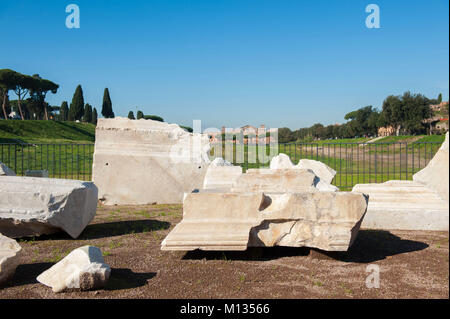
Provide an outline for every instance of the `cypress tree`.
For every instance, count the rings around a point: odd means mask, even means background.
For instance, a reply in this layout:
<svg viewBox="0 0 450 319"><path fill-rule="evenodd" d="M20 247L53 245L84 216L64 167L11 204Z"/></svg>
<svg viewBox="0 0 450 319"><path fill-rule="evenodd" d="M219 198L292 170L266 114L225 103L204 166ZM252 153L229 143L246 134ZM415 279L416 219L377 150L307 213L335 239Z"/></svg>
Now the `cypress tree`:
<svg viewBox="0 0 450 319"><path fill-rule="evenodd" d="M437 103L438 104L440 104L442 101L442 94L441 92L438 96Z"/></svg>
<svg viewBox="0 0 450 319"><path fill-rule="evenodd" d="M134 120L135 119L133 111L129 111L128 116L128 118Z"/></svg>
<svg viewBox="0 0 450 319"><path fill-rule="evenodd" d="M97 124L97 120L98 116L96 108L94 107L93 111L92 112L92 116L91 123L96 124Z"/></svg>
<svg viewBox="0 0 450 319"><path fill-rule="evenodd" d="M63 101L61 105L60 112L60 120L63 121L67 121L68 119L68 114L69 110L67 101Z"/></svg>
<svg viewBox="0 0 450 319"><path fill-rule="evenodd" d="M83 121L87 123L91 123L92 121L92 107L91 105L87 103L85 106L84 114L83 119Z"/></svg>
<svg viewBox="0 0 450 319"><path fill-rule="evenodd" d="M144 115L142 111L137 111L137 118L138 120L144 118Z"/></svg>
<svg viewBox="0 0 450 319"><path fill-rule="evenodd" d="M103 97L102 112L101 112L104 117L107 118L113 118L115 117L114 113L112 109L112 103L110 97L108 88L105 88Z"/></svg>
<svg viewBox="0 0 450 319"><path fill-rule="evenodd" d="M81 120L84 113L84 103L83 92L81 86L82 85L78 85L75 91L72 101L70 105L68 120L70 121Z"/></svg>

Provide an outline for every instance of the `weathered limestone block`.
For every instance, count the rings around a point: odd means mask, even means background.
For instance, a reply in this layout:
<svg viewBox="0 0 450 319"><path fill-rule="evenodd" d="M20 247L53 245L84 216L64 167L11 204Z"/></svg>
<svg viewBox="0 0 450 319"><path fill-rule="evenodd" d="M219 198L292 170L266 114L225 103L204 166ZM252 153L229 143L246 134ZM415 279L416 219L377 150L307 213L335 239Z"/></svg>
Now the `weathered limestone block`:
<svg viewBox="0 0 450 319"><path fill-rule="evenodd" d="M311 170L293 169L248 169L245 174L242 174L233 185L231 189L232 192L254 192L277 193L293 192L316 191L315 187L317 180L316 176Z"/></svg>
<svg viewBox="0 0 450 319"><path fill-rule="evenodd" d="M21 246L13 239L11 239L0 234L0 286L4 285L6 282L12 278L19 263L21 252Z"/></svg>
<svg viewBox="0 0 450 319"><path fill-rule="evenodd" d="M283 153L280 153L280 154L272 158L272 159L270 163L270 169L286 169L295 168L295 167L291 160L289 156Z"/></svg>
<svg viewBox="0 0 450 319"><path fill-rule="evenodd" d="M93 183L74 180L28 177L4 176L0 179L0 232L9 237L13 238L53 233L62 230L66 231L72 238L77 238L83 230L95 216L97 204L97 188Z"/></svg>
<svg viewBox="0 0 450 319"><path fill-rule="evenodd" d="M354 186L352 192L361 192L369 195L370 199L367 214L362 225L363 228L380 229L421 230L438 230L449 231L449 225L449 147L448 134L447 132L445 140L441 147L426 167L413 176L413 181L398 181L394 180L379 184L358 184Z"/></svg>
<svg viewBox="0 0 450 319"><path fill-rule="evenodd" d="M210 147L208 135L189 133L175 124L171 124L150 120L132 120L125 118L117 118L113 119L99 119L96 129L96 137L93 168L93 180L99 189L99 198L105 205L122 204L177 203L182 203L183 194L201 188L209 161L207 153Z"/></svg>
<svg viewBox="0 0 450 319"><path fill-rule="evenodd" d="M448 203L449 201L449 132L446 132L445 140L435 155L430 161L425 168L413 175L413 180L417 182L421 183L433 190L444 200Z"/></svg>
<svg viewBox="0 0 450 319"><path fill-rule="evenodd" d="M265 204L265 196L261 193L249 193L245 194L227 193L202 192L185 194L185 198L183 204L183 220L178 224L174 228L162 243L162 250L193 250L197 249L208 250L246 250L249 239L250 229L260 223L258 215L259 210L263 209Z"/></svg>
<svg viewBox="0 0 450 319"><path fill-rule="evenodd" d="M392 180L384 183L358 184L354 186L352 192L356 192L368 194L370 198L366 215L361 227L370 229L425 230L449 230L449 208L448 203L438 196L438 194L431 189L415 181L402 181Z"/></svg>
<svg viewBox="0 0 450 319"><path fill-rule="evenodd" d="M276 246L290 246L297 247L304 246L333 251L344 251L348 249L356 237L361 222L366 211L368 197L362 194L350 193L322 192L315 191L311 192L277 194L249 193L222 193L204 192L186 194L183 209L183 219L162 242L162 250L192 250L196 249L211 250L244 250L249 246L265 247Z"/></svg>
<svg viewBox="0 0 450 319"><path fill-rule="evenodd" d="M16 175L13 170L12 170L7 166L4 163L0 162L0 176L16 176Z"/></svg>
<svg viewBox="0 0 450 319"><path fill-rule="evenodd" d="M364 195L345 192L309 192L304 193L280 194L268 194L272 202L266 209L260 212L263 222L251 230L249 246L264 247L279 246L300 247L305 246L330 251L346 251L354 242L367 208L368 197Z"/></svg>
<svg viewBox="0 0 450 319"><path fill-rule="evenodd" d="M203 185L203 189L218 189L229 190L232 186L235 181L242 175L242 167L238 166L214 166L210 165L207 170L205 176Z"/></svg>
<svg viewBox="0 0 450 319"><path fill-rule="evenodd" d="M109 265L105 263L100 249L93 246L84 246L74 250L56 264L38 276L37 281L52 288L53 292L61 292L67 289L78 288L82 290L91 290L101 288L105 286L109 278L111 270Z"/></svg>
<svg viewBox="0 0 450 319"><path fill-rule="evenodd" d="M319 161L306 159L301 159L297 165L296 164L296 168L305 169L311 169L321 180L322 181L328 184L331 184L335 175L336 175L336 171L331 168L325 164Z"/></svg>
<svg viewBox="0 0 450 319"><path fill-rule="evenodd" d="M270 160L270 170L279 169L296 169L311 170L316 176L315 180L314 185L319 191L331 191L335 192L339 190L335 185L330 185L336 173L332 168L321 162L313 160L305 159L301 159L297 165L294 165L291 161L288 155L281 153Z"/></svg>

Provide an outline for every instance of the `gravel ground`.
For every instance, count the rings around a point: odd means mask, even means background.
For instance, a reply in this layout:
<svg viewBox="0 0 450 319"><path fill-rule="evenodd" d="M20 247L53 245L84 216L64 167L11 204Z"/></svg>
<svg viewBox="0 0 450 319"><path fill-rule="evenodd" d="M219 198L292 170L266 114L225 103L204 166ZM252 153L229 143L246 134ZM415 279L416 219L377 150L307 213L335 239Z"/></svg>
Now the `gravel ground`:
<svg viewBox="0 0 450 319"><path fill-rule="evenodd" d="M449 298L449 233L425 231L377 231L361 230L353 246L346 253L328 253L305 248L270 248L250 249L244 252L169 252L160 250L161 242L172 228L181 220L182 210L181 205L148 205L144 206L99 206L96 217L76 241L63 233L19 240L25 252L13 279L0 290L0 298L128 298ZM81 291L75 290L54 294L51 289L37 282L36 277L74 249L85 245L95 245L103 251L105 260L112 268L110 280L104 289L96 291ZM379 265L380 275L380 288L366 288L367 265Z"/></svg>

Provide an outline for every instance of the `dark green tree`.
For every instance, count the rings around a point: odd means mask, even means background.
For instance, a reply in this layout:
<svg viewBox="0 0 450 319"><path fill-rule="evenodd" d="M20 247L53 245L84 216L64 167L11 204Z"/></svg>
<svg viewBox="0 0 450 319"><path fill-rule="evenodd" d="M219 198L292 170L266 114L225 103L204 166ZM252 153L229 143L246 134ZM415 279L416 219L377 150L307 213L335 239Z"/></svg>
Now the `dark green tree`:
<svg viewBox="0 0 450 319"><path fill-rule="evenodd" d="M144 116L143 112L138 110L137 112L137 116L136 117L138 120L144 118Z"/></svg>
<svg viewBox="0 0 450 319"><path fill-rule="evenodd" d="M91 105L87 103L85 106L84 111L83 122L90 123L92 122L92 107Z"/></svg>
<svg viewBox="0 0 450 319"><path fill-rule="evenodd" d="M38 118L42 118L41 114L43 113L46 120L50 119L48 115L50 111L51 113L51 108L49 104L44 101L48 92L56 93L59 87L60 86L46 79L41 78L37 73L32 76L33 79L30 84L29 89L30 100L31 100L30 106L33 110L33 113L37 115Z"/></svg>
<svg viewBox="0 0 450 319"><path fill-rule="evenodd" d="M442 101L442 94L441 92L438 96L437 103L438 104L440 104Z"/></svg>
<svg viewBox="0 0 450 319"><path fill-rule="evenodd" d="M68 119L68 114L69 110L67 101L63 101L61 105L60 112L60 120L63 121L67 121Z"/></svg>
<svg viewBox="0 0 450 319"><path fill-rule="evenodd" d="M128 118L134 120L135 119L133 111L129 111L128 116Z"/></svg>
<svg viewBox="0 0 450 319"><path fill-rule="evenodd" d="M97 122L98 116L96 108L94 106L92 113L92 117L91 121L92 119L91 123L96 124L97 124Z"/></svg>
<svg viewBox="0 0 450 319"><path fill-rule="evenodd" d="M2 107L3 115L6 121L8 119L8 115L6 111L6 107L8 96L9 91L14 89L15 87L16 72L12 70L8 69L0 69L0 92Z"/></svg>
<svg viewBox="0 0 450 319"><path fill-rule="evenodd" d="M104 117L107 118L114 118L115 116L112 108L112 104L108 88L105 88L103 97L102 110L101 112Z"/></svg>
<svg viewBox="0 0 450 319"><path fill-rule="evenodd" d="M149 120L149 119L152 120L163 122L164 122L164 119L162 117L154 115L144 115L144 119Z"/></svg>
<svg viewBox="0 0 450 319"><path fill-rule="evenodd" d="M14 85L13 89L16 94L18 97L18 109L22 120L24 120L24 113L22 110L22 101L29 92L30 89L33 88L33 85L36 84L36 79L30 76L15 72L14 81Z"/></svg>
<svg viewBox="0 0 450 319"><path fill-rule="evenodd" d="M84 114L84 102L83 91L81 85L78 85L73 96L69 111L68 120L71 121L81 120Z"/></svg>

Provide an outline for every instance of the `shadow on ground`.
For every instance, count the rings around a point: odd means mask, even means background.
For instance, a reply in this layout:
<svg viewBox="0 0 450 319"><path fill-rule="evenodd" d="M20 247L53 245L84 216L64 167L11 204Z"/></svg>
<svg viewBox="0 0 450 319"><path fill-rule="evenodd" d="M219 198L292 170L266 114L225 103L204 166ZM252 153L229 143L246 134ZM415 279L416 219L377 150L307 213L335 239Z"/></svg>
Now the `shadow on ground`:
<svg viewBox="0 0 450 319"><path fill-rule="evenodd" d="M156 276L156 272L144 273L136 273L126 268L114 268L111 270L111 274L105 289L106 290L117 290L137 288L146 285L148 280Z"/></svg>
<svg viewBox="0 0 450 319"><path fill-rule="evenodd" d="M38 283L37 282L36 278L43 272L47 270L52 267L55 263L47 262L41 263L25 264L17 266L13 279L7 284L10 286L19 286Z"/></svg>
<svg viewBox="0 0 450 319"><path fill-rule="evenodd" d="M88 225L77 239L78 240L100 239L101 238L131 234L134 234L152 231L167 229L170 227L170 223L163 221L144 219L146 220L140 220L122 221L92 224ZM37 241L48 240L68 240L73 239L66 233L62 231L57 233L49 235L43 235L33 238Z"/></svg>
<svg viewBox="0 0 450 319"><path fill-rule="evenodd" d="M360 230L356 239L348 251L344 252L331 252L303 247L265 247L263 248L251 247L244 251L222 252L224 251L204 251L198 250L187 252L182 259L233 260L251 260L260 261L277 259L283 257L308 256L312 258L325 259L332 259L346 262L369 263L385 259L385 257L422 250L428 247L428 244L421 242L409 240L404 240L388 231L376 230Z"/></svg>

